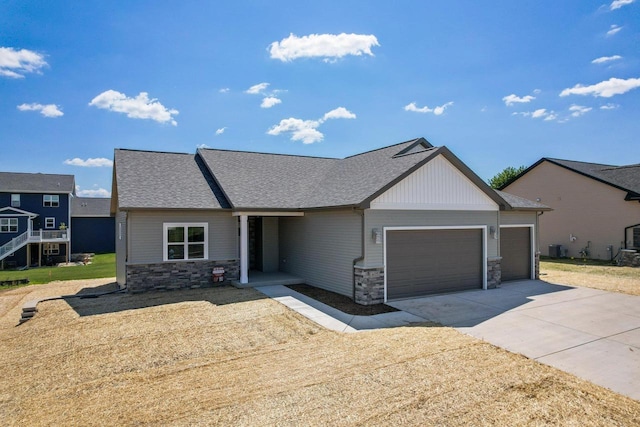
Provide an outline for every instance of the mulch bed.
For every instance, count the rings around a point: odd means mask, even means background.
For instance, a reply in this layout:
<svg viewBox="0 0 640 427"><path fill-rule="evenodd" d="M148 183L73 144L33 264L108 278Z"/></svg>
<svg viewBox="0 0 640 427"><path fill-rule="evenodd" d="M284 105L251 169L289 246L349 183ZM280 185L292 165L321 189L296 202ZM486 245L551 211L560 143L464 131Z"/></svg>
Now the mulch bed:
<svg viewBox="0 0 640 427"><path fill-rule="evenodd" d="M316 300L339 310L345 313L353 315L361 315L366 316L394 312L399 310L384 304L378 304L366 306L355 303L351 298L329 291L303 284L297 285L287 285L287 287L293 290Z"/></svg>

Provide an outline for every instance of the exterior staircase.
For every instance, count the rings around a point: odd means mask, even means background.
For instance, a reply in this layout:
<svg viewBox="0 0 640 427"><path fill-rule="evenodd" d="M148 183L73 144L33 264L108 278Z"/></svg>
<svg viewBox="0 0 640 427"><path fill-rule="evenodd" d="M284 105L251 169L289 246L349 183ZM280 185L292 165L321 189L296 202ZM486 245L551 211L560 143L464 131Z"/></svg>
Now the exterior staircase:
<svg viewBox="0 0 640 427"><path fill-rule="evenodd" d="M13 253L26 245L29 241L29 236L30 232L27 231L22 234L14 238L10 241L0 247L0 261L9 256Z"/></svg>

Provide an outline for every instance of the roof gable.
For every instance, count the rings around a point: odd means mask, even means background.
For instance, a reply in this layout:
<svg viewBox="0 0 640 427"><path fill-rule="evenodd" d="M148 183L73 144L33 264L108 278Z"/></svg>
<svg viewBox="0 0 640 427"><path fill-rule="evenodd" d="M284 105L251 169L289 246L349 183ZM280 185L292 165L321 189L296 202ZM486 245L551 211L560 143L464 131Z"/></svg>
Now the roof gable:
<svg viewBox="0 0 640 427"><path fill-rule="evenodd" d="M640 200L640 164L621 166L574 161L550 158L542 158L524 171L511 181L500 188L503 189L507 188L514 182L520 179L532 170L544 162L552 164L623 191L627 192L626 200Z"/></svg>
<svg viewBox="0 0 640 427"><path fill-rule="evenodd" d="M491 197L476 185L465 175L441 154L439 154L428 162L370 202L371 209L409 209L432 210L482 210L497 211L500 207Z"/></svg>
<svg viewBox="0 0 640 427"><path fill-rule="evenodd" d="M5 208L0 208L0 216L28 216L34 218L38 216L38 214L30 212L20 209L13 207L3 207Z"/></svg>
<svg viewBox="0 0 640 427"><path fill-rule="evenodd" d="M220 209L228 207L227 201L218 199L219 191L211 187L215 183L207 179L207 172L192 154L129 150L117 149L115 152L113 197L117 198L117 204L120 209L140 208L153 209Z"/></svg>

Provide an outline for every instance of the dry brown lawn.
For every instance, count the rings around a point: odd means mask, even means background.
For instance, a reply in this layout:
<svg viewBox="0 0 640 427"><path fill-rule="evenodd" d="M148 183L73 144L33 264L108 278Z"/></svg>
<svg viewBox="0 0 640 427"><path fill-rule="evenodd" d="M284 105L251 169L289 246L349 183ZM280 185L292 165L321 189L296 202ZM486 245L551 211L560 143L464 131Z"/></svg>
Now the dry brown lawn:
<svg viewBox="0 0 640 427"><path fill-rule="evenodd" d="M17 327L21 305L32 297L76 292L87 284L74 282L24 287L0 293L0 418L2 425L428 425L570 425L574 426L633 425L640 421L640 403L547 366L500 349L449 328L422 325L349 334L328 331L252 289L219 288L130 295L117 294L96 299L59 300L40 303L36 317ZM97 280L90 285L97 286L106 282Z"/></svg>
<svg viewBox="0 0 640 427"><path fill-rule="evenodd" d="M579 263L541 261L540 269L541 275L541 279L550 283L559 284L588 287L607 291L623 293L640 296L640 268L626 267L619 267L612 265L584 265Z"/></svg>

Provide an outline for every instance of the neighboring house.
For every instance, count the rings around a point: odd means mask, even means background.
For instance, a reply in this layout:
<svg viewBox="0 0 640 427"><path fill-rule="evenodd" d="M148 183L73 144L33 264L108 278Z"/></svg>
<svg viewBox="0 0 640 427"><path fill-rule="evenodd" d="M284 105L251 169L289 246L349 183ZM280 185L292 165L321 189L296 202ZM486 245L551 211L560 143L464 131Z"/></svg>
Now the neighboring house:
<svg viewBox="0 0 640 427"><path fill-rule="evenodd" d="M116 216L117 281L132 291L207 285L214 267L225 267L227 278L235 280L239 286L256 285L259 277L279 272L294 276L308 284L351 297L360 304L372 304L394 299L458 290L495 287L503 280L537 278L537 243L538 213L549 209L545 205L493 190L445 147L435 147L421 138L341 159L310 157L198 148L196 155L115 149L111 210Z"/></svg>
<svg viewBox="0 0 640 427"><path fill-rule="evenodd" d="M0 172L0 268L33 265L42 265L57 260L68 260L70 249L70 241L72 229L69 225L71 221L70 208L75 187L73 175L56 175L52 174Z"/></svg>
<svg viewBox="0 0 640 427"><path fill-rule="evenodd" d="M73 253L111 253L115 252L115 218L110 213L111 198L103 198L73 197L72 201L71 220L71 225L74 232L72 235L71 246Z"/></svg>
<svg viewBox="0 0 640 427"><path fill-rule="evenodd" d="M581 257L608 260L613 259L620 249L640 249L640 165L616 166L547 158L542 158L505 186L504 190L516 195L541 202L551 207L554 211L543 214L540 219L540 246L544 255L558 256ZM558 253L558 245L563 249Z"/></svg>

